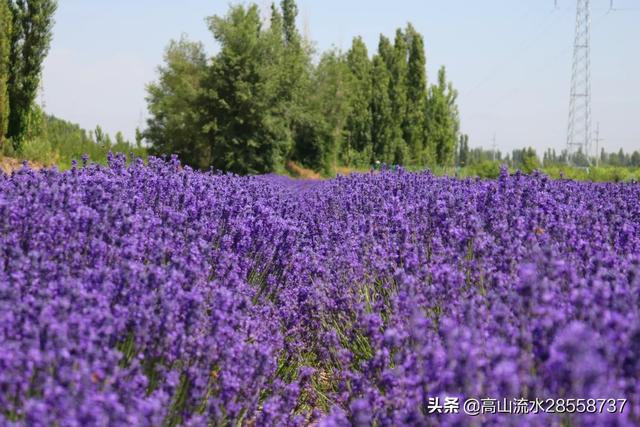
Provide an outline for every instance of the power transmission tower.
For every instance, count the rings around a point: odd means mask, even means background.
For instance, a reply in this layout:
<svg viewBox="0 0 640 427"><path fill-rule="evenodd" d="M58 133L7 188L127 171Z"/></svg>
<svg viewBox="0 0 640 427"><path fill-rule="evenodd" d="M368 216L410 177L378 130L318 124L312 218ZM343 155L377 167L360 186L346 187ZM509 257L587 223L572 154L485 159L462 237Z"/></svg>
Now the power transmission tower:
<svg viewBox="0 0 640 427"><path fill-rule="evenodd" d="M590 38L590 0L577 0L575 36L573 52L572 77L571 81L569 115L568 119L567 148L568 162L572 163L576 153L580 152L588 159L590 154L591 146L591 101Z"/></svg>

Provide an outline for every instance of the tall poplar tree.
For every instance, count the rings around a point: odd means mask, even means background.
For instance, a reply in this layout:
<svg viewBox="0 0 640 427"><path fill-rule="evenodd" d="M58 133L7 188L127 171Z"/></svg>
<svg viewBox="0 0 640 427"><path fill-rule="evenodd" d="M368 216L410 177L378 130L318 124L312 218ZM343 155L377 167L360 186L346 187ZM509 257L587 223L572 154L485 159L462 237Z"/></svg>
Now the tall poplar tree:
<svg viewBox="0 0 640 427"><path fill-rule="evenodd" d="M343 162L348 165L368 165L371 159L371 136L372 120L370 107L372 91L371 86L371 65L366 46L360 36L353 39L351 48L347 53L347 64L353 77L353 81L350 106L345 129L345 143L341 151Z"/></svg>
<svg viewBox="0 0 640 427"><path fill-rule="evenodd" d="M405 117L407 113L407 102L408 54L406 40L405 36L401 29L397 29L394 44L393 60L391 64L391 79L390 96L392 105L393 131L393 135L395 151L393 163L398 164L403 164L407 162L408 158L408 147L403 130L405 126Z"/></svg>
<svg viewBox="0 0 640 427"><path fill-rule="evenodd" d="M425 117L427 92L425 51L423 37L415 29L411 24L407 24L406 33L408 49L407 106L404 134L409 150L411 163L416 164L424 164L431 157L427 150L425 136Z"/></svg>
<svg viewBox="0 0 640 427"><path fill-rule="evenodd" d="M372 74L372 90L371 107L372 127L371 132L372 138L373 160L381 161L388 164L392 163L395 157L393 107L392 102L390 97L392 80L390 70L393 63L393 48L389 40L381 34L378 49L378 54L373 59Z"/></svg>
<svg viewBox="0 0 640 427"><path fill-rule="evenodd" d="M290 126L289 112L292 109L288 107L292 100L291 74L286 62L287 58L285 52L286 47L283 15L276 4L272 3L269 29L265 32L266 40L265 47L271 59L268 63L261 65L268 67L269 78L265 80L268 86L266 90L274 96L278 101L273 106L273 111L279 115L287 122L287 126Z"/></svg>
<svg viewBox="0 0 640 427"><path fill-rule="evenodd" d="M281 5L282 12L281 16L284 47L284 60L282 72L283 83L281 96L288 102L296 103L304 96L303 92L308 83L310 59L296 25L296 18L298 13L298 9L294 0L282 0ZM280 19L276 13L276 20Z"/></svg>
<svg viewBox="0 0 640 427"><path fill-rule="evenodd" d="M284 35L287 46L296 47L300 42L300 37L296 25L296 21L298 10L295 0L282 0L281 3Z"/></svg>
<svg viewBox="0 0 640 427"><path fill-rule="evenodd" d="M456 104L457 92L446 79L446 71L444 67L440 67L438 74L438 80L437 84L431 86L427 103L426 122L426 131L428 138L428 146L432 149L435 156L434 160L438 165L447 166L452 165L454 160L456 144L458 140L459 123L458 110Z"/></svg>
<svg viewBox="0 0 640 427"><path fill-rule="evenodd" d="M56 0L7 0L12 14L13 28L11 40L10 59L10 70L8 84L10 110L9 114L8 135L12 139L15 149L19 150L23 139L28 130L29 116L38 90L44 59L47 55L52 37L53 18L57 5Z"/></svg>
<svg viewBox="0 0 640 427"><path fill-rule="evenodd" d="M309 108L307 104L314 90L311 85L311 69L311 49L307 43L301 36L297 28L296 21L298 10L295 0L281 0L283 39L284 43L282 67L280 71L281 81L280 95L283 102L283 114L288 124L288 128L293 141L293 150L288 156L300 161L301 153L312 153L305 163L315 165L312 167L322 169L327 166L328 153L334 150L330 147L323 147L323 144L332 145L333 141L327 141L329 132L328 125L324 119Z"/></svg>
<svg viewBox="0 0 640 427"><path fill-rule="evenodd" d="M352 77L346 61L346 55L336 50L331 50L322 55L313 75L313 90L306 103L313 118L314 132L307 132L311 143L304 145L308 150L304 153L296 152L296 160L308 167L331 175L339 162L338 155L339 149L343 143L344 131L349 110L350 96L350 90L352 83Z"/></svg>
<svg viewBox="0 0 640 427"><path fill-rule="evenodd" d="M7 1L0 1L0 150L2 149L8 129L10 107L8 85L10 70L10 65L9 61L11 48L12 32L12 28L13 20L11 10Z"/></svg>
<svg viewBox="0 0 640 427"><path fill-rule="evenodd" d="M470 155L469 144L468 146L469 136L466 134L461 134L459 139L458 154L458 160L457 162L459 166L469 166Z"/></svg>

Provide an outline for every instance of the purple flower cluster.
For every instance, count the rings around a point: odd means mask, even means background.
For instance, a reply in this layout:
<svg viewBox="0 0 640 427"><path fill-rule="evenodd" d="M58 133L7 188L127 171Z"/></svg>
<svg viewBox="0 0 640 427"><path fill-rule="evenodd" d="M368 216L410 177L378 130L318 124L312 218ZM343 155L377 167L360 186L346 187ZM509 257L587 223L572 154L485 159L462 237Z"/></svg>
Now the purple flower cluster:
<svg viewBox="0 0 640 427"><path fill-rule="evenodd" d="M68 172L23 169L10 176L0 175L0 424L80 426L133 425L309 425L329 426L404 425L637 425L640 421L640 187L636 184L593 184L506 173L493 181L435 177L429 173L385 172L310 182L271 176L246 177L196 172L174 160L150 159L148 164L112 156L109 167L75 166ZM504 415L429 414L428 399L446 396L464 398L624 398L628 401L622 413Z"/></svg>

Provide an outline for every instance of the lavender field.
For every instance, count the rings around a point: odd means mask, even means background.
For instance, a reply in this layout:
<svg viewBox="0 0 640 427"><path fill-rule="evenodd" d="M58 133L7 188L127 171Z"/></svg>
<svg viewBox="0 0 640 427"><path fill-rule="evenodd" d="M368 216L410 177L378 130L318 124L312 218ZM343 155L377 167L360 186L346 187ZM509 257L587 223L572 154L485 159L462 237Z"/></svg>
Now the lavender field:
<svg viewBox="0 0 640 427"><path fill-rule="evenodd" d="M320 426L552 425L575 426L639 425L640 421L640 185L627 183L595 184L502 172L498 180L461 180L399 170L349 176L325 181L296 181L276 176L241 177L191 171L174 160L127 161L117 156L108 167L78 165L68 172L21 170L0 179L0 425L58 426L237 426L315 425ZM585 399L587 408L573 413L467 414L433 411L435 399L447 399ZM587 399L626 399L625 407L589 409Z"/></svg>

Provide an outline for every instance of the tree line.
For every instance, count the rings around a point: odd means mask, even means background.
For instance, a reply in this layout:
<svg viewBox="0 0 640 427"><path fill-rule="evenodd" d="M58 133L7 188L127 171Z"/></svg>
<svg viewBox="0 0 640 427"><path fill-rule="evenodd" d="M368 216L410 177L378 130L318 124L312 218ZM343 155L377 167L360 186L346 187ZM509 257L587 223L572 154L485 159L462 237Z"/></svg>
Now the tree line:
<svg viewBox="0 0 640 427"><path fill-rule="evenodd" d="M484 162L496 162L529 171L542 167L545 168L550 167L571 165L577 167L610 166L632 168L640 168L640 151L626 152L621 148L616 152L607 152L602 147L598 156L588 156L579 151L570 155L565 149L558 151L550 148L545 151L540 159L535 149L529 147L521 149L515 149L505 155L498 150L491 150L480 147L469 148L468 135L461 135L457 144L455 165L462 167L477 165Z"/></svg>
<svg viewBox="0 0 640 427"><path fill-rule="evenodd" d="M543 154L543 166L549 166L566 163L570 160L572 164L579 166L584 166L595 165L606 166L627 167L636 168L640 167L640 151L636 150L630 153L626 152L621 148L616 152L607 152L602 147L600 153L596 156L589 157L579 151L569 158L567 154L566 150L562 150L558 155L555 150L549 149Z"/></svg>
<svg viewBox="0 0 640 427"><path fill-rule="evenodd" d="M226 171L251 174L281 171L291 161L330 175L338 166L368 167L376 161L409 166L454 165L460 128L455 91L442 66L433 85L427 85L425 48L422 35L410 24L396 31L393 41L381 34L376 53L370 56L362 37L355 37L346 53L334 48L322 53L317 60L311 42L302 37L296 25L297 7L294 0L282 0L279 5L271 4L270 18L264 21L256 5L234 5L225 16L208 17L208 25L220 48L216 55L208 57L201 43L182 38L170 42L165 52L164 63L159 68L157 81L149 85L147 100L150 114L144 134L153 155L176 153L186 164L203 169L213 168Z"/></svg>

